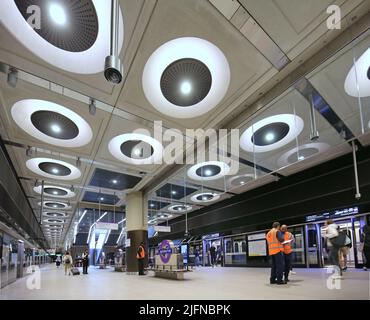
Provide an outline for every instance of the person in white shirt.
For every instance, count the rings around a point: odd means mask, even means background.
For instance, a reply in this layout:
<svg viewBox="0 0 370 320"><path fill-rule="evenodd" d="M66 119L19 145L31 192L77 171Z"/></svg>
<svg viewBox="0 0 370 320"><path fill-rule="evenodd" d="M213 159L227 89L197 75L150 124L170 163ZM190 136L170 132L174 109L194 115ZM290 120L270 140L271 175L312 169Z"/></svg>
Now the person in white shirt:
<svg viewBox="0 0 370 320"><path fill-rule="evenodd" d="M326 228L323 229L324 233L323 235L327 240L327 246L329 253L328 260L329 258L329 263L337 267L338 269L338 273L341 277L342 275L342 271L340 266L339 257L339 247L333 245L331 241L339 235L338 230L338 226L337 224L333 222L334 221L330 219L325 222L325 224Z"/></svg>
<svg viewBox="0 0 370 320"><path fill-rule="evenodd" d="M69 253L68 251L67 251L63 258L63 262L65 267L65 275L67 275L67 272L70 276L71 274L71 270L73 263L72 257Z"/></svg>

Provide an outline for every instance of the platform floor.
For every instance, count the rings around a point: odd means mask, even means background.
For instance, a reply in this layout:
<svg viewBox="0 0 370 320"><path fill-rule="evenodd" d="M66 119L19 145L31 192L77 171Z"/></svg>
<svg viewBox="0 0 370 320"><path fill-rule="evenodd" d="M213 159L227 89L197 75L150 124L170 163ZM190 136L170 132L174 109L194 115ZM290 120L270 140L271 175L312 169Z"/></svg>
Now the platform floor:
<svg viewBox="0 0 370 320"><path fill-rule="evenodd" d="M329 276L324 269L294 269L298 274L292 275L290 284L281 286L269 284L269 270L264 268L209 268L200 267L193 272L186 273L184 281L169 280L155 277L153 271L145 276L128 275L124 273L114 272L112 268L102 270L90 266L88 275L70 276L65 276L63 268L58 269L53 265L49 265L41 269L41 289L27 290L27 276L1 290L0 299L71 299L75 300L86 299L112 300L117 299L142 299L146 300L155 299L172 300L183 299L209 299L213 300L222 299L230 299L234 300L243 299L370 299L370 271L356 270L352 269L344 273L344 279L340 281L341 289L328 289L327 280Z"/></svg>

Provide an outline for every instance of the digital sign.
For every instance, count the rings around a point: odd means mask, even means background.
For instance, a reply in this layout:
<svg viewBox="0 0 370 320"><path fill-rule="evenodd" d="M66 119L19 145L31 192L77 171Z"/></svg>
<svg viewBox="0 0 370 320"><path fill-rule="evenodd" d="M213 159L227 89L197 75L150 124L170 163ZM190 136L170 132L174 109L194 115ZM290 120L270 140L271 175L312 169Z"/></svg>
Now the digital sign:
<svg viewBox="0 0 370 320"><path fill-rule="evenodd" d="M319 221L330 219L335 219L340 217L353 215L359 213L359 211L358 207L353 207L349 208L346 208L324 213L306 216L306 222L310 222Z"/></svg>

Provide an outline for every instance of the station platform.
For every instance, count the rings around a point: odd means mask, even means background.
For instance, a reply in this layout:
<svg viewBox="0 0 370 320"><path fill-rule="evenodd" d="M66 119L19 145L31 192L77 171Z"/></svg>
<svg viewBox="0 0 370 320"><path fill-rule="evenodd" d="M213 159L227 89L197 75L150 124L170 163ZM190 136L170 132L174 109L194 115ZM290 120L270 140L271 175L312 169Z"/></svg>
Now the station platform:
<svg viewBox="0 0 370 320"><path fill-rule="evenodd" d="M344 273L344 278L340 283L340 289L328 289L327 280L330 276L325 269L295 269L297 274L291 276L291 281L286 285L269 285L269 268L218 268L199 267L192 272L188 273L183 281L164 279L154 277L154 272L150 272L145 276L126 275L125 273L114 272L113 268L101 269L90 267L88 275L70 276L65 276L62 268L57 269L54 265L46 265L41 271L41 289L27 290L27 276L1 290L0 299L4 300L15 299L19 300L49 299L82 300L86 299L93 300L131 300L135 299L152 300L220 300L268 299L298 300L305 299L326 300L357 299L370 300L370 272L357 269L350 269Z"/></svg>

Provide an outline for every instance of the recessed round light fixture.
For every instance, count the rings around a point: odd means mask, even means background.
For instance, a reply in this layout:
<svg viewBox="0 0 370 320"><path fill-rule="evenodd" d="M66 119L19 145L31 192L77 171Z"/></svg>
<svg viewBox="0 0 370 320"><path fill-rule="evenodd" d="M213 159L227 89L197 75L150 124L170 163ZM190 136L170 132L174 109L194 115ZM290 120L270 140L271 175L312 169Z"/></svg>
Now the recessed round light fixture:
<svg viewBox="0 0 370 320"><path fill-rule="evenodd" d="M306 159L314 155L327 151L330 147L330 145L326 143L322 143L319 142L315 143L311 143L296 147L284 153L277 161L279 168L281 168Z"/></svg>
<svg viewBox="0 0 370 320"><path fill-rule="evenodd" d="M194 195L191 197L191 201L198 203L203 203L212 202L217 200L220 198L220 194L212 192L201 192L203 193L198 193Z"/></svg>
<svg viewBox="0 0 370 320"><path fill-rule="evenodd" d="M65 222L64 220L53 218L46 218L48 219L44 219L43 221L50 224L50 223L54 224L58 224L57 225L49 226L52 227L56 227L58 228L60 224L64 224Z"/></svg>
<svg viewBox="0 0 370 320"><path fill-rule="evenodd" d="M92 130L90 126L81 116L67 108L49 101L33 99L27 99L16 102L13 106L11 112L14 120L20 128L30 135L37 139L47 143L62 147L74 148L83 146L89 143L93 136Z"/></svg>
<svg viewBox="0 0 370 320"><path fill-rule="evenodd" d="M185 37L172 40L164 44L154 51L148 60L144 68L142 80L143 89L147 99L159 112L175 118L191 118L199 116L213 109L223 98L228 90L230 79L230 70L228 62L222 51L213 44L203 39L192 37Z"/></svg>
<svg viewBox="0 0 370 320"><path fill-rule="evenodd" d="M119 182L117 180L113 179L112 182L113 184L117 184Z"/></svg>
<svg viewBox="0 0 370 320"><path fill-rule="evenodd" d="M168 219L173 217L173 216L172 214L164 213L161 213L157 214L157 219Z"/></svg>
<svg viewBox="0 0 370 320"><path fill-rule="evenodd" d="M130 164L140 165L149 164L159 163L162 159L163 149L162 145L155 139L147 135L138 133L128 133L117 136L110 141L108 147L111 154L117 159ZM134 150L140 150L138 152Z"/></svg>
<svg viewBox="0 0 370 320"><path fill-rule="evenodd" d="M66 188L52 185L45 185L44 188L44 195L51 196L57 198L71 198L75 196L75 193L70 190ZM38 186L33 188L33 189L36 193L41 194L42 192L42 186L40 185Z"/></svg>
<svg viewBox="0 0 370 320"><path fill-rule="evenodd" d="M168 210L172 212L176 212L180 213L188 211L192 209L193 208L189 205L173 205L169 207Z"/></svg>
<svg viewBox="0 0 370 320"><path fill-rule="evenodd" d="M171 192L172 195L176 195L177 193L177 191L173 190Z"/></svg>
<svg viewBox="0 0 370 320"><path fill-rule="evenodd" d="M110 54L110 36L111 2L96 0L60 0L56 1L34 0L16 0L14 1L0 1L0 19L12 35L29 50L43 60L56 67L73 73L86 74L95 74L104 71L104 58ZM32 4L40 7L41 19L41 26L32 28L28 22L30 15L28 9ZM124 34L122 12L119 13L119 39L118 44L119 52L122 47Z"/></svg>
<svg viewBox="0 0 370 320"><path fill-rule="evenodd" d="M67 214L62 212L44 212L43 215L50 218L66 218L67 216Z"/></svg>
<svg viewBox="0 0 370 320"><path fill-rule="evenodd" d="M187 173L190 178L194 180L213 180L218 179L228 174L230 170L230 169L229 165L223 162L219 161L209 161L207 162L199 163L195 165L193 165L190 169L189 168Z"/></svg>
<svg viewBox="0 0 370 320"><path fill-rule="evenodd" d="M259 121L244 131L240 138L240 145L243 150L250 152L254 152L258 153L271 151L279 148L293 141L302 131L304 126L304 122L299 116L290 114L279 114L281 115L270 116Z"/></svg>
<svg viewBox="0 0 370 320"><path fill-rule="evenodd" d="M253 174L242 174L244 175L240 175L232 177L228 180L228 184L229 188L233 188L243 186L247 184L249 182L255 180L255 175Z"/></svg>
<svg viewBox="0 0 370 320"><path fill-rule="evenodd" d="M351 96L356 97L361 97L361 98L370 96L370 48L368 48L357 60L348 73L344 84L344 88L346 93Z"/></svg>
<svg viewBox="0 0 370 320"><path fill-rule="evenodd" d="M66 162L49 158L32 158L27 161L26 165L28 169L37 174L51 179L67 180L71 180L78 179L81 175L80 170L74 166Z"/></svg>
<svg viewBox="0 0 370 320"><path fill-rule="evenodd" d="M62 210L67 210L71 208L67 203L56 201L44 201L43 203L43 207L48 209L59 210L64 209ZM38 205L41 206L41 202L39 202Z"/></svg>

